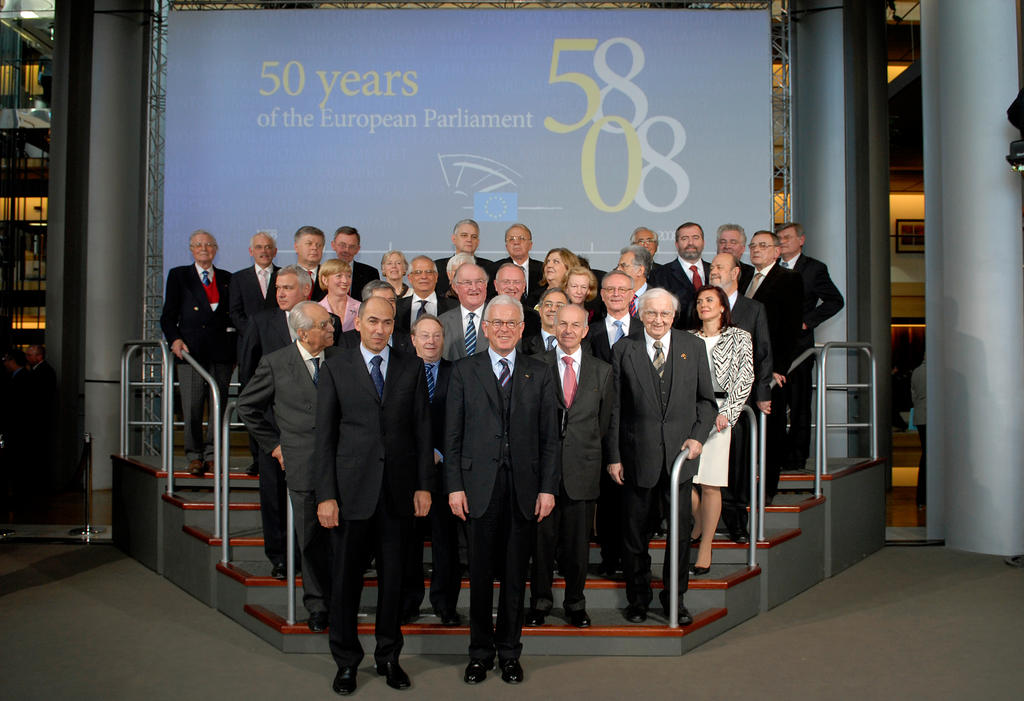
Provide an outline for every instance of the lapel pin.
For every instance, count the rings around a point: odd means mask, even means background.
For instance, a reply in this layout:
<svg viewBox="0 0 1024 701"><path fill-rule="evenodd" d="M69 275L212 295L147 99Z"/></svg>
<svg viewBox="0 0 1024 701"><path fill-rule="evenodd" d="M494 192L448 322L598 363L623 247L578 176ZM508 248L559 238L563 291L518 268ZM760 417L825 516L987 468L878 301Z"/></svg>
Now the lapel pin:
<svg viewBox="0 0 1024 701"><path fill-rule="evenodd" d="M524 378L528 379L532 376L530 374L526 373L525 375L524 373Z"/></svg>
<svg viewBox="0 0 1024 701"><path fill-rule="evenodd" d="M194 307L193 308L194 311L198 311L200 309L197 307L198 306Z"/></svg>
<svg viewBox="0 0 1024 701"><path fill-rule="evenodd" d="M685 360L686 358L687 360L687 355L685 353L681 353L680 357Z"/></svg>

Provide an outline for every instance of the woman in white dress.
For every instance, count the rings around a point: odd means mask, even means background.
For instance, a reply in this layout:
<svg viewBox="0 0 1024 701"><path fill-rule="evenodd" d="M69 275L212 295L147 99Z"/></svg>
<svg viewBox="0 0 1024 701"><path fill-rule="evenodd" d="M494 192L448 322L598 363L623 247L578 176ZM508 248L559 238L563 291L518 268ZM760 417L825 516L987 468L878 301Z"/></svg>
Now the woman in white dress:
<svg viewBox="0 0 1024 701"><path fill-rule="evenodd" d="M752 340L749 333L731 325L731 315L727 296L719 287L705 286L698 291L696 302L696 312L702 328L693 332L705 342L714 389L720 412L716 419L715 425L703 447L698 472L693 481L700 488L694 487L692 507L694 522L693 538L700 538L698 554L691 571L695 575L707 574L710 570L713 539L721 513L721 487L728 486L729 456L731 428L739 418L754 381Z"/></svg>

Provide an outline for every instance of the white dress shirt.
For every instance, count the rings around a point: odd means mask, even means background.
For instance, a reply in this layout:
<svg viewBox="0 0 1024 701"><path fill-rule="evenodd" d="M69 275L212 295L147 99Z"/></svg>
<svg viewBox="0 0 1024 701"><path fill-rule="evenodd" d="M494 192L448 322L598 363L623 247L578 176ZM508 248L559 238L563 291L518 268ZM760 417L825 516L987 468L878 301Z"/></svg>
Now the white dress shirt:
<svg viewBox="0 0 1024 701"><path fill-rule="evenodd" d="M473 322L475 326L478 343L480 342L482 317L484 309L484 304L472 312L474 315ZM461 327L464 331L468 323L470 310L460 304L461 319L462 321Z"/></svg>
<svg viewBox="0 0 1024 701"><path fill-rule="evenodd" d="M295 341L305 366L310 375L311 379L314 375L315 370L312 360L315 358L320 359L321 367L324 359L324 352L322 351L318 354L314 356L308 352L301 342Z"/></svg>
<svg viewBox="0 0 1024 701"><path fill-rule="evenodd" d="M425 298L420 297L414 293L411 294L412 300L411 309L410 324L416 321L421 306L420 302L424 300L428 303L424 306L425 313L437 316L438 311L437 302L437 297L435 292L431 292L429 296Z"/></svg>
<svg viewBox="0 0 1024 701"><path fill-rule="evenodd" d="M371 362L372 358L378 355L382 358L382 362L380 366L381 373L386 381L387 371L389 363L390 347L386 345L380 353L374 353L368 349L360 342L360 351L364 359L364 361L368 374L372 371L372 366Z"/></svg>
<svg viewBox="0 0 1024 701"><path fill-rule="evenodd" d="M671 329L660 339L655 339L649 335L645 328L644 334L645 344L648 356L652 363L654 362L655 352L654 344L656 340L660 340L662 345L662 350L666 362L668 362L671 336Z"/></svg>
<svg viewBox="0 0 1024 701"><path fill-rule="evenodd" d="M629 336L631 317L627 309L621 319L616 319L609 314L605 318L604 322L606 327L608 339L609 347L613 347L619 329L615 325L616 322L621 322L622 326L623 337Z"/></svg>
<svg viewBox="0 0 1024 701"><path fill-rule="evenodd" d="M202 268L198 263L193 263L196 269L201 282L202 280L203 271L208 272L211 284L215 284L215 276L214 269L212 265L207 269ZM211 309L215 311L219 307L219 302L211 302Z"/></svg>
<svg viewBox="0 0 1024 701"><path fill-rule="evenodd" d="M559 374L560 387L564 387L564 378L566 370L566 365L562 358L567 356L573 359L572 365L577 379L577 388L578 386L582 353L582 346L577 348L575 352L571 354L566 354L559 345L555 345L556 357L556 364Z"/></svg>
<svg viewBox="0 0 1024 701"><path fill-rule="evenodd" d="M697 274L701 282L701 286L707 284L705 278L702 259L693 262L687 261L680 256L676 256L686 278L692 282L693 271L691 270L691 266L696 266Z"/></svg>
<svg viewBox="0 0 1024 701"><path fill-rule="evenodd" d="M516 356L516 350L514 349L506 356L502 356L493 349L489 347L487 351L492 365L492 370L496 378L500 379L502 371L502 366L499 362L503 359L508 361L510 374L514 372Z"/></svg>

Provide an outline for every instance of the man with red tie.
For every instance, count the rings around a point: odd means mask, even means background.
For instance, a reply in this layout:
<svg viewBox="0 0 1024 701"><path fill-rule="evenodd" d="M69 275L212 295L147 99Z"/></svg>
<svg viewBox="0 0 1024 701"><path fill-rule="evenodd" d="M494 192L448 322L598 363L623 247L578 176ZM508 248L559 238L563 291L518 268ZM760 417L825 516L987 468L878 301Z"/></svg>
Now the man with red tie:
<svg viewBox="0 0 1024 701"><path fill-rule="evenodd" d="M210 428L204 440L202 425L205 403L210 400L207 384L183 358L183 352L189 353L216 381L222 402L226 402L229 381L236 355L236 337L229 318L229 287L232 273L213 267L213 261L217 251L217 241L208 231L197 230L190 236L189 245L194 264L173 268L169 271L160 326L178 361L176 369L180 382L181 402L185 425L184 445L189 471L196 476L212 470L214 456L211 418Z"/></svg>
<svg viewBox="0 0 1024 701"><path fill-rule="evenodd" d="M674 261L659 267L652 281L652 286L666 288L675 295L679 302L679 310L674 324L674 328L685 329L697 326L693 312L697 290L707 283L709 275L709 264L701 259L704 246L704 236L702 227L694 222L686 222L679 226L675 233L675 243L678 255Z"/></svg>
<svg viewBox="0 0 1024 701"><path fill-rule="evenodd" d="M297 258L297 263L310 277L312 285L309 298L313 301L319 301L327 294L318 284L320 263L323 255L325 244L325 236L322 230L312 226L303 226L298 229L294 236L294 245Z"/></svg>

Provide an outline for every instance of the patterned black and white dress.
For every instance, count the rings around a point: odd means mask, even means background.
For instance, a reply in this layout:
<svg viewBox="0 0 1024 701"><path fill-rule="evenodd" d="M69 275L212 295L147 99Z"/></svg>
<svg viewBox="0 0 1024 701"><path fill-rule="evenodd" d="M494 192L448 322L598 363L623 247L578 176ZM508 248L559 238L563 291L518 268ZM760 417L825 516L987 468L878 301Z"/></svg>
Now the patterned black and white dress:
<svg viewBox="0 0 1024 701"><path fill-rule="evenodd" d="M727 416L728 425L721 433L714 427L703 446L697 475L693 479L694 484L723 487L728 485L728 464L731 429L739 418L754 382L752 338L748 332L737 327L726 327L718 336L706 337L699 331L692 332L705 341L715 395L725 392L726 397L718 397L719 413Z"/></svg>

